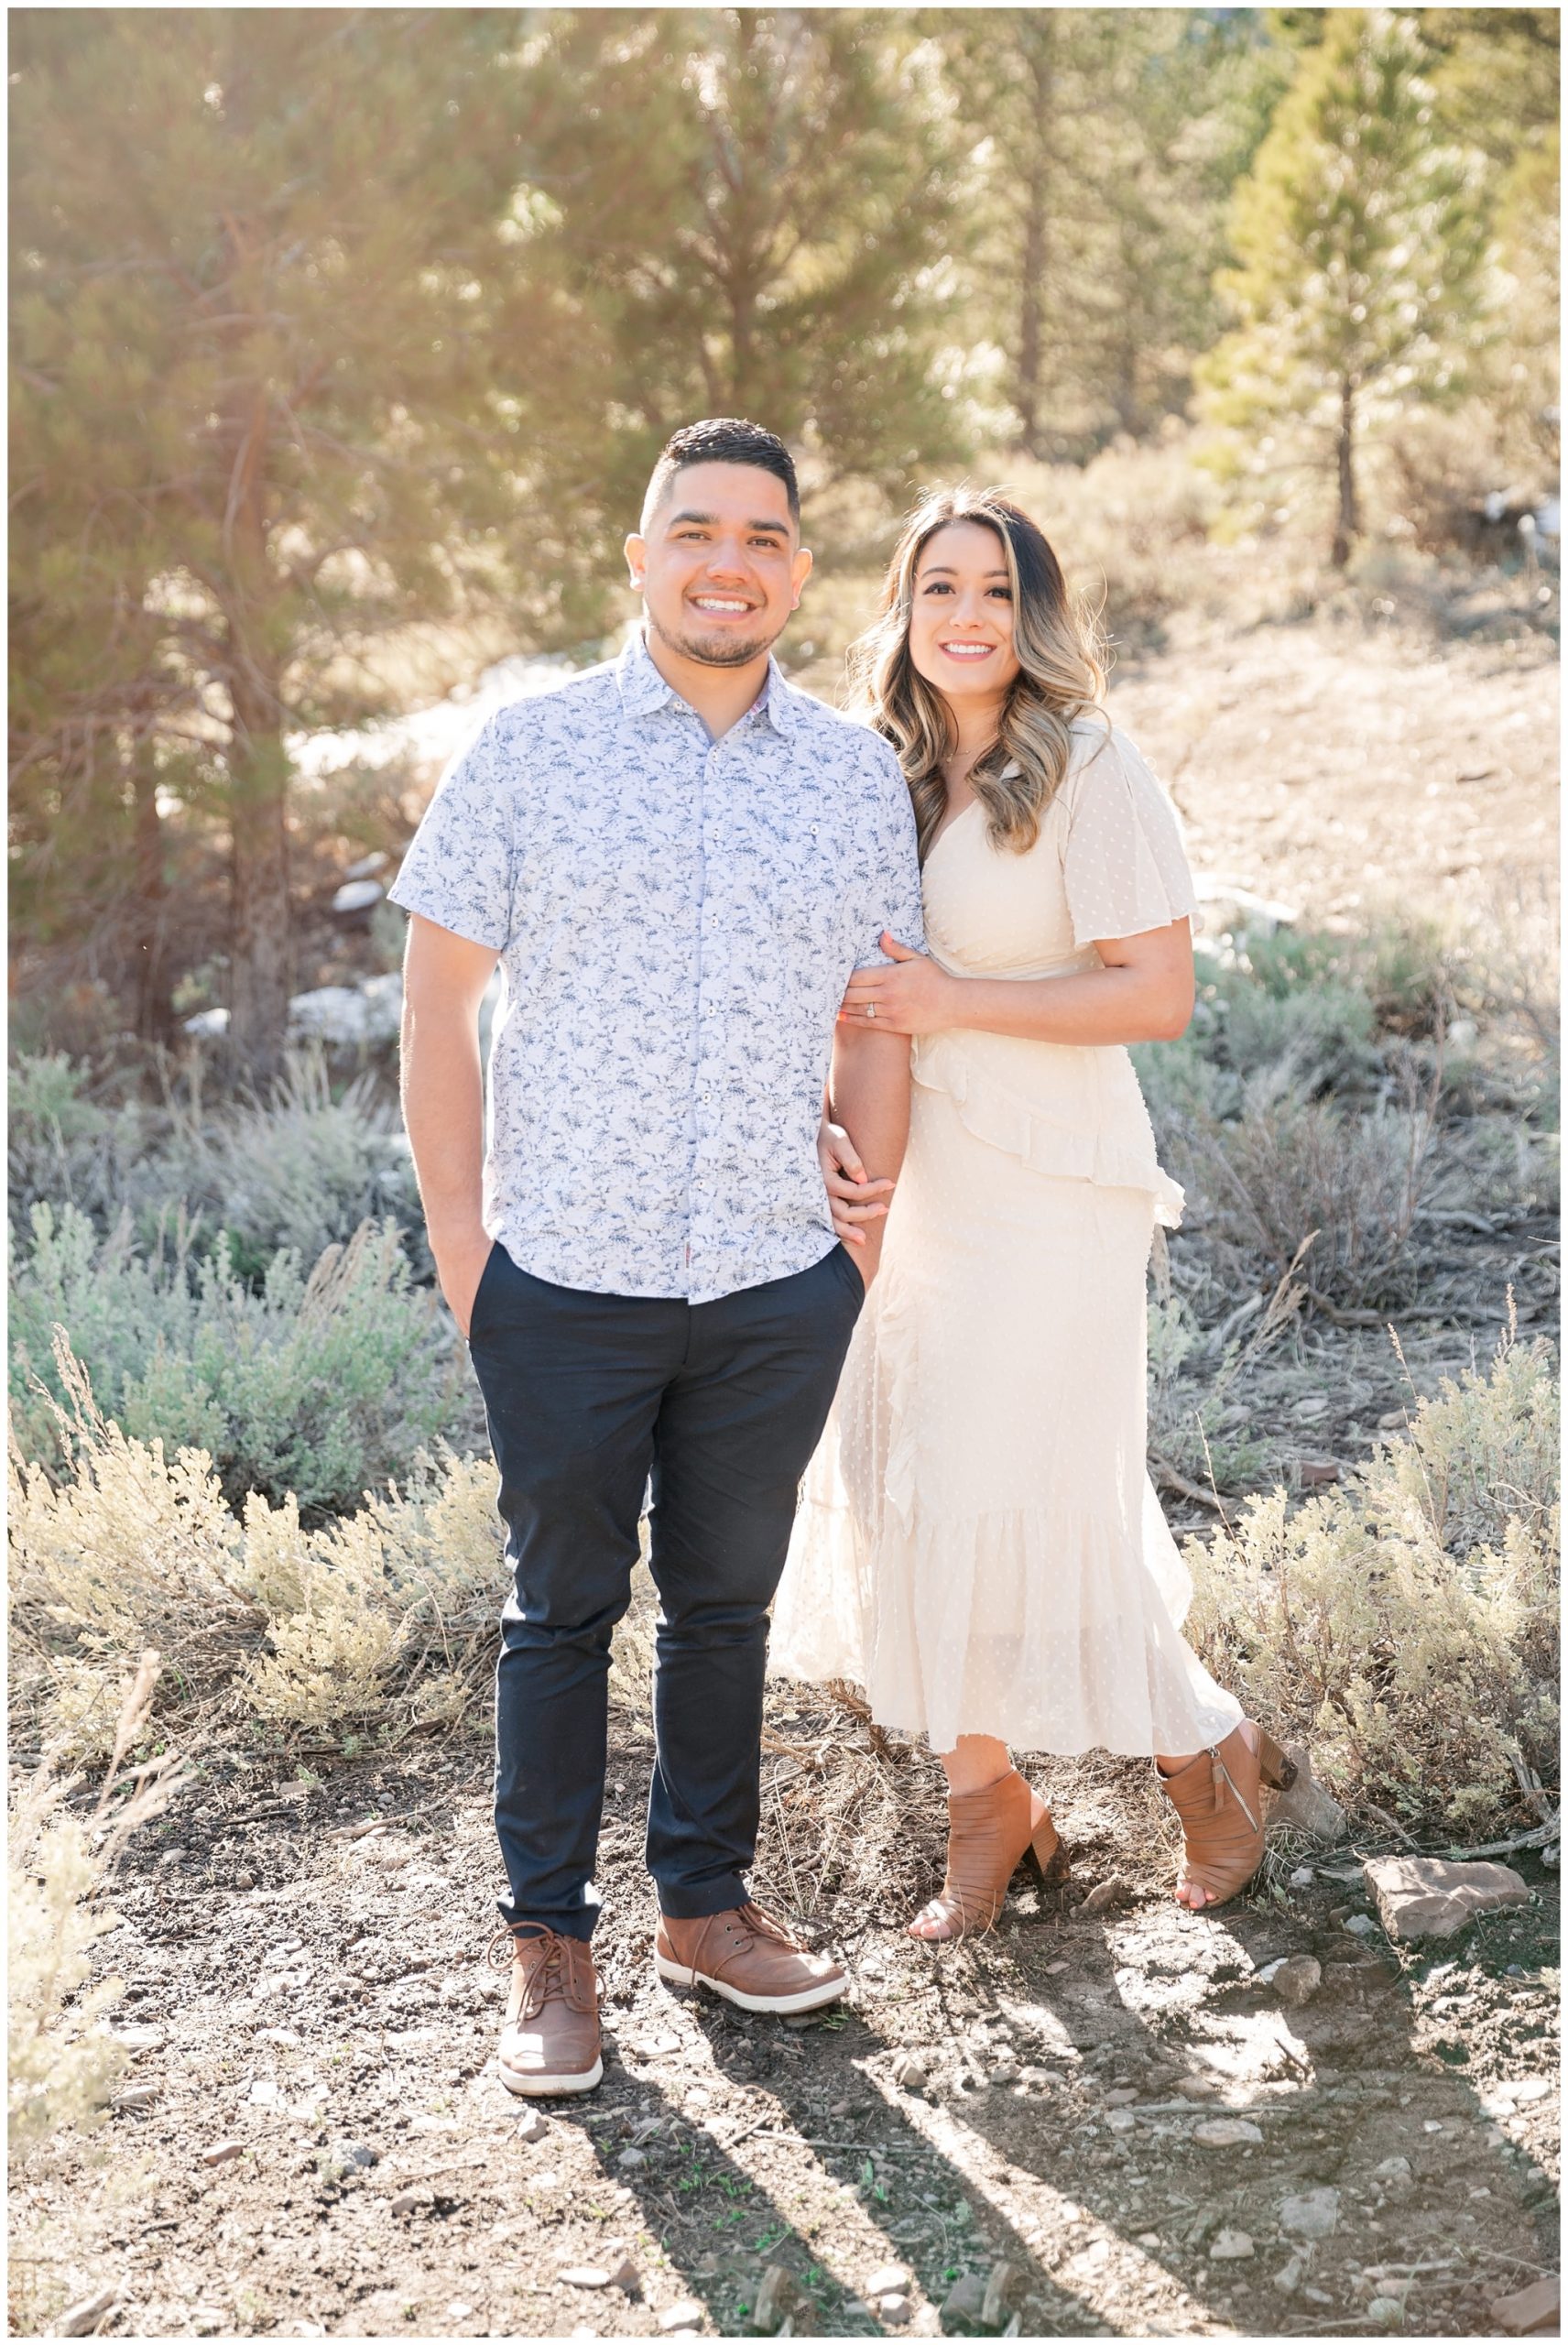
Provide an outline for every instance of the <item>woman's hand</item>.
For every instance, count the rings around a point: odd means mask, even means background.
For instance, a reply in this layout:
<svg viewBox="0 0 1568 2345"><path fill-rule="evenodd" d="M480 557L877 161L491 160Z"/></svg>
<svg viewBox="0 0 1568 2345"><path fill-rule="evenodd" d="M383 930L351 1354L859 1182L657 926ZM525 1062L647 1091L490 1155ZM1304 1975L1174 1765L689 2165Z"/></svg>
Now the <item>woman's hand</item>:
<svg viewBox="0 0 1568 2345"><path fill-rule="evenodd" d="M963 980L953 978L927 955L915 953L885 931L879 940L881 947L890 956L892 966L869 966L855 970L838 1012L840 1020L857 1025L870 1020L882 1031L911 1036L935 1032L958 1023L957 997Z"/></svg>
<svg viewBox="0 0 1568 2345"><path fill-rule="evenodd" d="M824 1114L819 1128L817 1149L835 1233L847 1247L864 1249L866 1240L859 1224L884 1216L895 1184L889 1180L870 1181L846 1130L829 1121Z"/></svg>

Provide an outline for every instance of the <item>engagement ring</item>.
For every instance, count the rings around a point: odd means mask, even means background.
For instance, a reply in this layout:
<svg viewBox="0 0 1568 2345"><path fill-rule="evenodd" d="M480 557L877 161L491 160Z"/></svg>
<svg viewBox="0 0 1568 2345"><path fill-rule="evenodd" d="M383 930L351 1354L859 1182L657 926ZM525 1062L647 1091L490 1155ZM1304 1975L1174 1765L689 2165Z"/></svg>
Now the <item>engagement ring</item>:
<svg viewBox="0 0 1568 2345"><path fill-rule="evenodd" d="M866 1007L866 1014L868 1019L874 1019L876 1015L876 1007L873 1003Z"/></svg>

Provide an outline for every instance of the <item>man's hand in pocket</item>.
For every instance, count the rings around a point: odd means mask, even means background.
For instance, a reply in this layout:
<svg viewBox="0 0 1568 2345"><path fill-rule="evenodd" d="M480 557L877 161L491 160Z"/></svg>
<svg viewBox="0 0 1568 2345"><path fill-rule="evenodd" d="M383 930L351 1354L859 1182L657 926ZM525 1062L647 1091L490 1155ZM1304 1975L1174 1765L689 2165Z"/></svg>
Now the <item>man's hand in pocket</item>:
<svg viewBox="0 0 1568 2345"><path fill-rule="evenodd" d="M466 1341L470 1333L474 1304L495 1241L482 1227L432 1246L441 1292Z"/></svg>

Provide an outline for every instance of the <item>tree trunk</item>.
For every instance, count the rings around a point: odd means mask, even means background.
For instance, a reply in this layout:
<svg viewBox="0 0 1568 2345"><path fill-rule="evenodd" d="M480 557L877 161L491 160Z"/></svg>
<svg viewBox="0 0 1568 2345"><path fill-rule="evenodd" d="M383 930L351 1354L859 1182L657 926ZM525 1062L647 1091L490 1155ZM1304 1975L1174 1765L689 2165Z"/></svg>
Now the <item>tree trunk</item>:
<svg viewBox="0 0 1568 2345"><path fill-rule="evenodd" d="M1355 387L1349 377L1344 377L1340 388L1340 415L1336 436L1338 501L1331 559L1333 566L1341 570L1347 565L1353 544L1360 534L1359 507L1355 467Z"/></svg>
<svg viewBox="0 0 1568 2345"><path fill-rule="evenodd" d="M244 401L232 475L228 535L233 591L228 616L232 727L229 751L233 892L229 1045L233 1064L260 1081L275 1075L282 1060L291 986L291 947L287 820L289 766L282 736L283 712L277 653L268 637L270 580L267 560L266 465L268 401L259 387Z"/></svg>
<svg viewBox="0 0 1568 2345"><path fill-rule="evenodd" d="M291 989L291 948L287 823L287 760L275 713L269 728L263 713L277 706L275 695L261 686L236 696L236 740L231 757L232 933L229 1042L234 1065L260 1082L272 1078L281 1064Z"/></svg>
<svg viewBox="0 0 1568 2345"><path fill-rule="evenodd" d="M1045 13L1034 10L1024 35L1033 94L1033 121L1028 165L1021 173L1024 195L1024 234L1019 305L1018 354L1014 402L1019 420L1019 442L1026 453L1041 460L1048 453L1041 423L1045 297L1044 278L1049 257L1049 211L1050 169L1046 142L1051 135L1050 111L1053 95L1053 27Z"/></svg>
<svg viewBox="0 0 1568 2345"><path fill-rule="evenodd" d="M135 1022L136 1033L144 1040L166 1047L173 1042L174 1020L162 831L158 804L156 777L149 750L144 745L136 751L133 770L136 896L136 941Z"/></svg>

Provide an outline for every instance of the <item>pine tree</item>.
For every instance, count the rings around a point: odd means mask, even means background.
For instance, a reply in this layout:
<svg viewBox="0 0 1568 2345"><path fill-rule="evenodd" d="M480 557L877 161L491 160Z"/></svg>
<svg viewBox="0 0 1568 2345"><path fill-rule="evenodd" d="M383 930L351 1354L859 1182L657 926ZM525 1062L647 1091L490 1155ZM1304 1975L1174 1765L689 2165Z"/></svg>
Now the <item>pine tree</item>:
<svg viewBox="0 0 1568 2345"><path fill-rule="evenodd" d="M1439 117L1449 136L1472 143L1486 158L1486 194L1507 284L1503 327L1482 388L1488 404L1516 442L1555 468L1559 460L1561 12L1543 8L1423 9L1420 27L1434 60L1432 75Z"/></svg>
<svg viewBox="0 0 1568 2345"><path fill-rule="evenodd" d="M596 489L617 532L639 498L650 459L674 425L702 414L745 414L814 451L822 474L858 474L902 488L912 471L959 452L964 436L945 369L958 340L947 279L955 235L951 175L932 93L921 84L920 51L898 11L720 9L572 11L550 18L530 56L538 73L527 241L517 248L532 283L550 273L572 315L584 366L608 423Z"/></svg>
<svg viewBox="0 0 1568 2345"><path fill-rule="evenodd" d="M520 509L518 447L528 410L495 395L492 357L521 375L522 352L495 348L485 308L504 255L497 235L518 169L521 80L513 17L498 11L24 11L13 27L14 534L12 576L26 750L21 830L47 834L49 801L91 818L107 798L156 897L156 771L159 749L203 767L225 821L232 853L231 1037L240 1063L265 1074L280 1053L290 987L288 733L376 708L354 652L377 630L461 608L465 593L494 584L501 527ZM547 352L526 354L535 386Z"/></svg>
<svg viewBox="0 0 1568 2345"><path fill-rule="evenodd" d="M1211 281L1221 255L1225 201L1263 133L1278 85L1277 54L1245 11L1237 22L1196 10L1030 9L925 12L921 19L941 45L972 166L967 199L982 224L975 266L975 306L1003 352L1017 445L1037 458L1084 452L1119 431L1140 437L1186 401L1192 357L1218 331Z"/></svg>
<svg viewBox="0 0 1568 2345"><path fill-rule="evenodd" d="M960 122L974 158L973 198L984 223L975 269L982 313L988 312L1006 362L1005 384L1019 449L1042 459L1054 446L1044 411L1048 393L1062 378L1048 348L1050 327L1061 324L1058 305L1063 227L1084 93L1076 82L1083 11L985 9L970 12L927 11L923 20L942 41Z"/></svg>
<svg viewBox="0 0 1568 2345"><path fill-rule="evenodd" d="M1291 413L1325 426L1333 446L1336 489L1332 562L1343 567L1362 528L1358 448L1368 405L1454 398L1464 387L1466 363L1484 337L1488 242L1476 156L1440 133L1420 34L1410 17L1386 10L1328 10L1321 39L1301 51L1292 84L1235 201L1230 232L1238 264L1221 280L1239 320L1200 367L1211 415L1241 429Z"/></svg>

